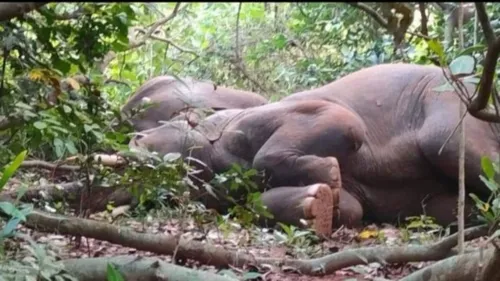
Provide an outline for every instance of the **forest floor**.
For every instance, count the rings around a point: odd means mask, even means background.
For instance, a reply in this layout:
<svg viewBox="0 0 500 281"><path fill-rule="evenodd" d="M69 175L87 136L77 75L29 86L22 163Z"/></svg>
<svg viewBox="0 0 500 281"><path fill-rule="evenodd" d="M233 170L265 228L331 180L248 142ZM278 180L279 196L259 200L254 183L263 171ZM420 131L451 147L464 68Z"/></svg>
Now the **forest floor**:
<svg viewBox="0 0 500 281"><path fill-rule="evenodd" d="M194 218L171 209L151 211L147 216L140 218L134 218L125 214L115 219L107 212L92 214L89 219L111 223L115 225L131 228L138 232L143 233L174 235L194 240L221 246L228 250L239 250L244 249L250 254L256 257L289 258L305 259L319 257L348 249L378 245L395 246L414 244L428 244L436 241L440 234L435 231L411 230L408 226L399 228L389 225L369 225L361 229L349 229L341 228L335 231L329 239L320 241L308 231L297 229L288 233L274 229L268 229L256 227L245 229L229 220L225 224L227 231L218 223L213 222L201 224L196 222ZM430 264L426 262L385 265L378 263L373 263L366 265L359 265L339 270L333 275L318 277L304 276L292 268L286 268L278 269L266 266L242 268L231 268L220 271L211 266L202 265L196 262L175 260L176 264L183 265L191 268L242 277L248 272L260 272L260 279L246 279L250 280L320 280L324 281L329 280L380 280L380 278L396 280ZM105 257L121 255L129 255L158 258L167 262L173 262L172 256L164 256L149 252L145 252L99 240L84 237L78 242L72 237L55 234L38 232L24 227L19 227L20 231L29 235L33 240L54 252L59 259L97 257ZM7 190L15 187L11 185Z"/></svg>

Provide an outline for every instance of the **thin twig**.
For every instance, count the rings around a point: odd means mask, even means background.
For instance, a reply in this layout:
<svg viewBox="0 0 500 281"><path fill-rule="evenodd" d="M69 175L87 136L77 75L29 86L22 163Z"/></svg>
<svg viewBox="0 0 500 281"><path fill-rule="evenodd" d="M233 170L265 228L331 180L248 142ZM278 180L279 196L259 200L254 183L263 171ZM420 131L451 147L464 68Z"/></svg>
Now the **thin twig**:
<svg viewBox="0 0 500 281"><path fill-rule="evenodd" d="M365 3L351 2L346 2L346 4L350 5L364 11L365 12L369 15L383 27L387 29L389 28L389 26L386 20L378 13L373 9L366 4Z"/></svg>
<svg viewBox="0 0 500 281"><path fill-rule="evenodd" d="M458 234L458 243L457 243L459 254L464 254L464 219L465 197L465 127L464 122L460 122L459 154L458 165L458 173L459 177L458 182L458 190L459 188L457 204ZM459 2L459 15L458 24L459 46L460 50L464 49L463 21L464 11L463 4ZM459 107L459 114L463 116L467 113L466 107L464 103L460 102Z"/></svg>
<svg viewBox="0 0 500 281"><path fill-rule="evenodd" d="M451 138L457 130L461 125L463 121L467 114L467 110L462 116L457 124L454 129L446 139L445 141L441 147L438 152L438 155L441 155L442 152L447 143L449 142Z"/></svg>
<svg viewBox="0 0 500 281"><path fill-rule="evenodd" d="M151 36L156 30L157 28L171 20L176 16L179 10L179 8L181 4L181 2L177 2L174 8L174 9L170 15L154 23L149 29L143 37L143 40L145 40ZM187 4L186 6L183 7L187 7Z"/></svg>
<svg viewBox="0 0 500 281"><path fill-rule="evenodd" d="M236 22L235 33L236 40L235 38L235 55L238 62L241 60L239 44L239 32L240 16L242 4L242 2L240 2L238 6Z"/></svg>

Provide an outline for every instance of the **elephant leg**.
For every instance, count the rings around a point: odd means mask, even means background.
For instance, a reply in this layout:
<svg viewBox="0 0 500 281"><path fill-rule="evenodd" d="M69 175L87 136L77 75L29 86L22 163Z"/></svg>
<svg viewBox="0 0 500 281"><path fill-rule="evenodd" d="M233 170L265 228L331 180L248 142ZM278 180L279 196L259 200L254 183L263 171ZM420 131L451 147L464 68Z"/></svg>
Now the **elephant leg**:
<svg viewBox="0 0 500 281"><path fill-rule="evenodd" d="M311 227L319 236L329 236L333 229L343 225L347 227L356 227L361 225L363 214L363 210L361 204L355 198L342 188L332 190L327 184L314 184L303 187L277 187L263 193L261 198L263 203L274 217L270 219L261 220L261 223L266 225L271 226L278 222L304 227L305 226ZM306 225L302 222L306 222Z"/></svg>
<svg viewBox="0 0 500 281"><path fill-rule="evenodd" d="M444 142L453 130L458 122L458 109L456 112L456 117L449 117L444 108L441 112L428 117L418 133L418 143L422 152L430 163L444 175L455 182L458 180L459 139L459 134L455 133L445 147L440 155L438 153ZM500 152L500 145L493 132L487 123L469 116L464 119L465 135L465 179L468 192L476 193L479 196L488 196L490 192L480 180L479 175L483 174L481 166L481 159L483 156L494 157Z"/></svg>
<svg viewBox="0 0 500 281"><path fill-rule="evenodd" d="M327 185L319 183L303 187L277 187L263 193L261 198L263 203L273 215L273 220L266 219L267 226L280 222L302 227L309 226L320 236L328 237L332 232L332 225L335 212L336 214L339 198L339 189L333 190Z"/></svg>
<svg viewBox="0 0 500 281"><path fill-rule="evenodd" d="M338 211L333 221L333 227L336 228L343 226L349 228L353 228L362 226L363 213L364 213L361 203L353 196L345 190L346 189L341 188L339 194L339 200Z"/></svg>
<svg viewBox="0 0 500 281"><path fill-rule="evenodd" d="M338 161L335 157L320 157L313 155L298 156L296 155L283 156L282 153L286 155L288 152L275 152L271 154L266 154L259 152L255 158L253 163L253 167L258 170L265 170L266 174L270 176L270 181L272 186L293 185L307 185L317 183L323 183L328 184L332 189L340 188L341 184L341 179Z"/></svg>
<svg viewBox="0 0 500 281"><path fill-rule="evenodd" d="M440 194L435 195L428 199L425 203L425 211L426 215L433 217L437 223L445 227L452 223L456 221L457 217L457 203L458 197L456 193L449 192L445 192ZM470 222L474 220L473 213L474 205L471 199L466 198L465 207L465 221ZM450 210L454 210L451 213Z"/></svg>

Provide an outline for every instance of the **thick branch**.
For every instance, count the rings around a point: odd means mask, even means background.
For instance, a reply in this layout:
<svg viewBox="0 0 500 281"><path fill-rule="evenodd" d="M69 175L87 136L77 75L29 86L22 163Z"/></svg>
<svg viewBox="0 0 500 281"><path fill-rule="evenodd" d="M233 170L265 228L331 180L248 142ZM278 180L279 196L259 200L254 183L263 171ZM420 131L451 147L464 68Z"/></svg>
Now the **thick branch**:
<svg viewBox="0 0 500 281"><path fill-rule="evenodd" d="M420 31L422 35L427 36L428 36L428 28L427 24L428 20L426 13L426 9L425 2L419 2L419 9L421 16L421 26Z"/></svg>
<svg viewBox="0 0 500 281"><path fill-rule="evenodd" d="M65 235L80 235L106 241L124 246L166 255L171 255L176 251L176 258L197 260L205 264L213 265L219 267L226 267L229 265L242 266L250 261L254 261L253 257L245 253L228 251L222 248L196 241L191 241L172 235L163 235L157 234L139 233L129 228L116 226L101 222L85 219L55 215L42 212L35 210L27 216L27 220L24 224L30 228L45 232L53 232Z"/></svg>
<svg viewBox="0 0 500 281"><path fill-rule="evenodd" d="M246 264L271 264L292 266L300 270L303 274L312 275L333 273L337 270L350 266L366 263L383 261L389 263L396 263L418 261L430 261L445 258L456 244L457 238L456 234L449 236L434 244L427 246L386 247L382 246L347 250L320 258L307 260L287 260L264 258L256 258L245 253L230 251L204 243L196 241L187 241L176 236L138 233L128 228L115 226L100 222L84 219L48 214L38 211L33 211L27 218L25 225L30 228L47 232L55 232L68 235L80 235L106 241L124 246L166 255L171 255L175 252L177 258L196 260L205 264L221 267L232 265L240 267ZM487 227L477 227L466 230L465 237L469 240L482 236L487 233Z"/></svg>
<svg viewBox="0 0 500 281"><path fill-rule="evenodd" d="M14 18L22 16L27 13L31 11L39 8L48 3L49 2L0 2L0 21L5 21Z"/></svg>
<svg viewBox="0 0 500 281"><path fill-rule="evenodd" d="M474 278L477 274L479 269L478 264L480 255L479 251L474 251L476 252L451 257L433 264L415 272L400 280L403 281L463 281L478 280ZM488 249L484 254L484 260L489 261L496 260L494 257L495 253L494 249ZM493 265L498 273L498 264L493 264ZM494 281L494 279L486 279L489 281Z"/></svg>
<svg viewBox="0 0 500 281"><path fill-rule="evenodd" d="M134 197L127 189L118 187L100 185L88 188L84 182L78 181L65 183L41 185L41 186L30 187L23 195L20 199L23 202L28 202L44 200L53 202L62 201L68 203L70 208L79 209L81 208L87 210L91 213L100 212L106 210L110 202L115 206L134 204ZM18 191L14 190L15 191L3 192L0 195L0 201L7 201L14 202L18 196Z"/></svg>
<svg viewBox="0 0 500 281"><path fill-rule="evenodd" d="M192 269L169 263L156 258L135 256L117 256L113 257L108 257L73 259L63 260L65 270L74 276L80 281L107 281L107 267L108 263L114 264L123 276L125 280L162 281L182 280L201 281L236 281L236 279L205 271Z"/></svg>
<svg viewBox="0 0 500 281"><path fill-rule="evenodd" d="M480 23L486 40L488 44L492 44L495 39L495 35L491 26L490 21L485 8L484 2L477 2L475 3L478 19Z"/></svg>
<svg viewBox="0 0 500 281"><path fill-rule="evenodd" d="M365 3L353 2L346 2L346 4L348 4L361 10L362 10L372 17L378 23L383 27L387 29L389 28L389 26L386 20L378 13L373 9L366 4Z"/></svg>
<svg viewBox="0 0 500 281"><path fill-rule="evenodd" d="M360 264L376 262L391 263L400 263L422 261L430 261L439 260L447 257L451 250L457 243L457 234L453 234L436 243L426 246L413 246L391 247L380 246L347 250L320 258L308 260L296 260L286 261L285 264L299 269L304 274L318 273L330 274L338 270L343 268ZM487 227L476 227L465 230L465 240L471 240L486 235L487 231Z"/></svg>
<svg viewBox="0 0 500 281"><path fill-rule="evenodd" d="M497 38L493 32L490 22L483 2L479 2L475 3L478 19L481 25L483 32L488 43L487 53L483 63L483 72L478 89L477 94L467 107L469 113L475 117L484 121L500 123L500 118L494 109L488 108L487 107L489 99L492 93L494 76L496 72L497 61L500 54L500 38Z"/></svg>
<svg viewBox="0 0 500 281"><path fill-rule="evenodd" d="M487 53L485 59L484 58L483 73L481 79L477 96L473 100L467 109L471 112L478 112L486 108L492 90L494 77L498 58L500 54L500 38L495 38L493 43L488 45Z"/></svg>

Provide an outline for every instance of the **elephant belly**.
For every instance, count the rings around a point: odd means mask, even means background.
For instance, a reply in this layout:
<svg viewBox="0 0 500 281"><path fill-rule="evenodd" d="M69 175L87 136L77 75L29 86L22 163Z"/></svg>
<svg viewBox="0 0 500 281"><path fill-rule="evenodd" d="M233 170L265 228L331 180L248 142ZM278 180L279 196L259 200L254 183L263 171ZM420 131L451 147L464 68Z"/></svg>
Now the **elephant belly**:
<svg viewBox="0 0 500 281"><path fill-rule="evenodd" d="M365 219L370 221L396 223L405 221L407 216L417 216L427 213L429 203L438 201L440 197L450 198L457 195L457 184L431 165L421 153L414 138L409 134L394 139L387 145L381 147L363 148L344 168L342 177L344 186L348 192L352 192L361 202ZM438 211L434 208L434 216L439 217L442 223L447 223L457 201L447 211Z"/></svg>
<svg viewBox="0 0 500 281"><path fill-rule="evenodd" d="M419 216L423 214L435 217L439 222L444 224L449 223L447 218L454 217L453 211L456 205L456 201L451 205L444 208L436 209L436 204L439 204L440 198L444 196L453 198L457 196L457 192L452 191L458 187L454 184L446 179L430 178L407 181L377 183L364 187L364 215L367 220L379 222L398 223L403 223L408 216Z"/></svg>

